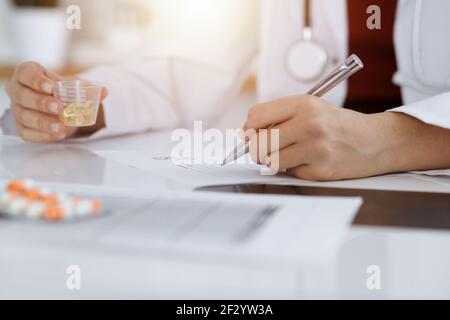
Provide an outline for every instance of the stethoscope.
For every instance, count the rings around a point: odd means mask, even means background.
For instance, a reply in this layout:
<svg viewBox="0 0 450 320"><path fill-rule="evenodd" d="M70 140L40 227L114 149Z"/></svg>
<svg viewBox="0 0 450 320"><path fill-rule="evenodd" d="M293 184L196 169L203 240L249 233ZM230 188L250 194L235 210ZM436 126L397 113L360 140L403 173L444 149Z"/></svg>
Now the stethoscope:
<svg viewBox="0 0 450 320"><path fill-rule="evenodd" d="M325 70L329 62L329 56L326 49L321 45L314 41L312 35L312 13L311 0L304 0L304 5L303 18L304 22L303 27L302 38L294 43L288 50L286 56L286 68L289 74L298 81L307 82L318 80Z"/></svg>

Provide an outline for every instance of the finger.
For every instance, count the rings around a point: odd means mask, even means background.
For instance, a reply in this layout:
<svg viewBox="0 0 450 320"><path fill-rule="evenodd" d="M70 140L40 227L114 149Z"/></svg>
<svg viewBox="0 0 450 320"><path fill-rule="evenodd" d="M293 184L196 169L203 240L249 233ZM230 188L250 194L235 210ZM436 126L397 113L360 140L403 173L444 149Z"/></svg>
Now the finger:
<svg viewBox="0 0 450 320"><path fill-rule="evenodd" d="M109 92L107 88L105 87L102 88L101 97L101 101L105 100L109 94Z"/></svg>
<svg viewBox="0 0 450 320"><path fill-rule="evenodd" d="M335 181L340 179L333 172L329 167L321 165L310 164L304 165L288 170L287 174L304 180L325 182L323 181Z"/></svg>
<svg viewBox="0 0 450 320"><path fill-rule="evenodd" d="M310 155L307 150L302 150L308 158L302 162L306 163L295 168L292 168L287 171L288 175L294 176L303 179L307 180L322 181L331 181L336 180L337 176L334 168L335 166L330 160L323 157L327 152L321 151L316 148L313 145Z"/></svg>
<svg viewBox="0 0 450 320"><path fill-rule="evenodd" d="M303 131L302 124L296 119L291 119L287 121L272 128L267 130L263 129L258 131L257 136L258 134L259 146L260 148L264 148L264 155L267 155L276 151L281 150L297 142L302 141L307 139L307 133Z"/></svg>
<svg viewBox="0 0 450 320"><path fill-rule="evenodd" d="M55 82L62 80L62 78L58 75L50 70L44 68L44 74L49 78Z"/></svg>
<svg viewBox="0 0 450 320"><path fill-rule="evenodd" d="M56 114L60 114L63 110L62 102L58 99L51 96L38 93L18 83L12 90L12 98L15 103L27 108L42 112Z"/></svg>
<svg viewBox="0 0 450 320"><path fill-rule="evenodd" d="M61 122L56 118L48 116L42 113L25 108L18 105L13 105L11 110L17 122L26 127L32 129L50 134L55 135L60 138L64 138L65 134L65 128Z"/></svg>
<svg viewBox="0 0 450 320"><path fill-rule="evenodd" d="M311 159L310 155L310 151L306 146L299 144L295 144L287 147L281 150L278 150L272 153L267 157L265 161L267 166L276 172L282 171L282 170L295 168L309 163Z"/></svg>
<svg viewBox="0 0 450 320"><path fill-rule="evenodd" d="M34 62L25 62L20 65L16 68L15 75L16 80L21 84L38 92L49 94L52 94L55 81L48 76L44 67Z"/></svg>
<svg viewBox="0 0 450 320"><path fill-rule="evenodd" d="M40 143L53 142L60 141L64 139L47 133L38 131L28 128L17 122L16 123L16 127L22 139L29 142L36 143Z"/></svg>
<svg viewBox="0 0 450 320"><path fill-rule="evenodd" d="M294 144L294 143L303 139L304 134L302 133L301 126L296 119L291 119L279 125L269 129L261 129L254 135L250 139L252 143L250 150L253 160L258 163L267 164L265 158L270 154Z"/></svg>
<svg viewBox="0 0 450 320"><path fill-rule="evenodd" d="M317 180L316 177L313 172L312 167L311 165L303 165L287 170L287 174L290 176L295 177L300 179L312 181Z"/></svg>
<svg viewBox="0 0 450 320"><path fill-rule="evenodd" d="M255 106L251 108L248 114L248 118L243 127L244 131L251 129L256 129L267 128L272 125L284 122L288 120L294 116L296 110L295 105L293 102L294 98L286 98L279 100L260 104Z"/></svg>

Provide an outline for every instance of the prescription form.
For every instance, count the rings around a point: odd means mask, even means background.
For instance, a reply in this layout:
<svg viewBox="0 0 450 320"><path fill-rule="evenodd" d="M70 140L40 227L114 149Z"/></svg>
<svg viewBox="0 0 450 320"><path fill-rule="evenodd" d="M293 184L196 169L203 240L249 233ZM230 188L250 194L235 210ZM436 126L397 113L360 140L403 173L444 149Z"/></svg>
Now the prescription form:
<svg viewBox="0 0 450 320"><path fill-rule="evenodd" d="M394 174L364 179L359 179L342 181L322 182L305 181L282 174L276 175L268 175L267 168L255 164L249 159L243 159L244 163L222 166L211 161L207 164L195 161L184 163L167 155L150 152L130 152L102 151L95 153L102 157L149 173L156 179L161 179L165 181L172 181L171 187L184 190L191 190L199 187L215 185L261 183L266 184L324 187L339 188L366 189L401 191L446 192L450 192L450 170L444 170L398 174Z"/></svg>

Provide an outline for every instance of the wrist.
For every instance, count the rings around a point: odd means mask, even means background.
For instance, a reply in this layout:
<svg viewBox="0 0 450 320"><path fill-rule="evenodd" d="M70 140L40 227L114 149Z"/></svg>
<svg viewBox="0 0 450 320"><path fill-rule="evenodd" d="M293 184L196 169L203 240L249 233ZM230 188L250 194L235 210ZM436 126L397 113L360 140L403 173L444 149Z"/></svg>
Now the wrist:
<svg viewBox="0 0 450 320"><path fill-rule="evenodd" d="M372 127L376 133L374 140L374 147L376 154L375 158L380 174L386 173L441 169L445 169L450 167L450 150L448 146L450 143L450 130L427 124L417 119L406 114L393 112L385 112L387 113L371 115Z"/></svg>
<svg viewBox="0 0 450 320"><path fill-rule="evenodd" d="M409 149L411 145L412 133L417 127L419 121L404 114L392 112L386 112L377 114L369 115L371 128L373 129L372 144L371 144L373 159L379 174L383 174L395 172L402 172L411 170L411 162Z"/></svg>

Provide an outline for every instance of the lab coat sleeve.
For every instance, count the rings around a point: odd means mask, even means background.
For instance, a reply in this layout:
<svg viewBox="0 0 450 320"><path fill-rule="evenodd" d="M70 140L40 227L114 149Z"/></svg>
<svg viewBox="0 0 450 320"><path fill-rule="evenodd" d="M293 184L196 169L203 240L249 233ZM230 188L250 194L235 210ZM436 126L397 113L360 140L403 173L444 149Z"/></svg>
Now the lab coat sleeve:
<svg viewBox="0 0 450 320"><path fill-rule="evenodd" d="M155 58L147 62L118 68L104 67L94 69L82 75L83 78L100 82L108 88L109 94L103 105L106 127L90 137L95 138L142 132L148 130L157 130L173 128L179 126L188 127L192 125L194 121L199 120L209 123L224 110L232 98L236 96L242 84L247 69L239 70L218 70L210 66L202 66L200 62L188 61L175 58ZM249 65L248 60L243 64Z"/></svg>
<svg viewBox="0 0 450 320"><path fill-rule="evenodd" d="M397 108L388 111L393 112L398 112L406 114L418 119L428 124L448 129L450 129L450 92L438 95L416 102Z"/></svg>

